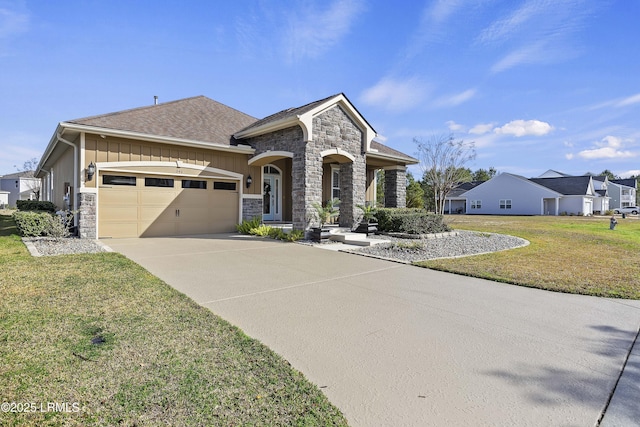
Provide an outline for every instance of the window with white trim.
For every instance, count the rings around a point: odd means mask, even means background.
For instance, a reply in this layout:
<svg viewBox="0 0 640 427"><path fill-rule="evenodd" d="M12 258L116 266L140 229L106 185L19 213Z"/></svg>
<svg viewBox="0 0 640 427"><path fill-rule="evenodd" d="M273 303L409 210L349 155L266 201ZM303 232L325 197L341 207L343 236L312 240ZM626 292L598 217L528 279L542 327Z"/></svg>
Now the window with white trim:
<svg viewBox="0 0 640 427"><path fill-rule="evenodd" d="M511 209L512 205L512 200L510 199L501 199L500 202L500 209Z"/></svg>
<svg viewBox="0 0 640 427"><path fill-rule="evenodd" d="M339 166L335 167L336 166L332 166L331 171L332 172L331 179L331 194L332 199L335 198L340 199L340 170Z"/></svg>
<svg viewBox="0 0 640 427"><path fill-rule="evenodd" d="M481 200L472 200L471 203L471 209L481 209L482 205L482 204Z"/></svg>

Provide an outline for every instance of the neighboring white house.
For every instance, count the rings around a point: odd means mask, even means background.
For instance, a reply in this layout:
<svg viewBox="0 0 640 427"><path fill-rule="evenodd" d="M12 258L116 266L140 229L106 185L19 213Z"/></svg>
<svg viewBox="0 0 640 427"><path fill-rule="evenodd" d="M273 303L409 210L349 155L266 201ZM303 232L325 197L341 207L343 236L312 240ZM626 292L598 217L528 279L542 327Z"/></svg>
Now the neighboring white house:
<svg viewBox="0 0 640 427"><path fill-rule="evenodd" d="M40 192L41 182L40 178L34 178L32 172L19 172L6 175L0 177L0 190L8 192L8 197L7 204L12 207L15 207L17 200L33 200L38 198L36 192Z"/></svg>
<svg viewBox="0 0 640 427"><path fill-rule="evenodd" d="M459 203L460 198L466 200L466 214L521 215L558 215L562 214L581 215L593 215L595 205L601 206L607 203L606 188L603 194L598 194L595 190L591 176L573 177L568 176L528 179L522 176L506 173L502 173L485 182L478 185L461 194L456 194L452 202Z"/></svg>
<svg viewBox="0 0 640 427"><path fill-rule="evenodd" d="M8 206L9 202L8 203L9 197L9 192L7 191L0 191L0 209L2 209Z"/></svg>

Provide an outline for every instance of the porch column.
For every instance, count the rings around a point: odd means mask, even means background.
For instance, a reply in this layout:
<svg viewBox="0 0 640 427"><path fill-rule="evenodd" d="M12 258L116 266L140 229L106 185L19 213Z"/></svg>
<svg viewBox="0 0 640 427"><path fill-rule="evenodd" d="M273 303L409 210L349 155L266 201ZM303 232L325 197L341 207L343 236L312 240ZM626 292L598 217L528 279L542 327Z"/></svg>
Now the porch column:
<svg viewBox="0 0 640 427"><path fill-rule="evenodd" d="M389 168L385 168L385 207L397 207L402 208L406 207L406 166L396 166Z"/></svg>
<svg viewBox="0 0 640 427"><path fill-rule="evenodd" d="M322 203L322 159L320 155L320 151L315 144L307 143L304 149L294 152L292 164L292 219L294 229L305 230L312 225L318 225L318 220L313 207L313 203Z"/></svg>
<svg viewBox="0 0 640 427"><path fill-rule="evenodd" d="M363 156L357 156L353 162L349 163L344 163L340 165L340 178L341 182L340 195L340 206L339 225L342 227L354 228L357 218L362 214L356 205L365 205L366 187L366 164Z"/></svg>

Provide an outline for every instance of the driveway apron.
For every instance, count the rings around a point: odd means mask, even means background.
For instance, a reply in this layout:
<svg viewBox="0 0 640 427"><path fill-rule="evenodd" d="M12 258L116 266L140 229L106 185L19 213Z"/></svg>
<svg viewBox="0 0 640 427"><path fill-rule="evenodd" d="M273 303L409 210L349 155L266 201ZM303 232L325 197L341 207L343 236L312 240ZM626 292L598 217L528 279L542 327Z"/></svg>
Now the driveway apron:
<svg viewBox="0 0 640 427"><path fill-rule="evenodd" d="M495 426L594 426L614 389L640 324L640 301L617 300L548 292L433 271L412 266L266 239L262 240L229 234L170 238L104 240L107 245L145 267L149 271L279 353L316 385L342 410L352 426L431 426L454 425Z"/></svg>

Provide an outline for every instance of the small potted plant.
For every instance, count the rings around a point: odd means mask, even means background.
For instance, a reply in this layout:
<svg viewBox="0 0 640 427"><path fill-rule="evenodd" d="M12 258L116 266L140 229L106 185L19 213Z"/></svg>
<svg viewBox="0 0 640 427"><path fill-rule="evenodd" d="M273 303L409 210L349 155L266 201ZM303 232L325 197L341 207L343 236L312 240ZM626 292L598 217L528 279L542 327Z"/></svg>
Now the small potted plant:
<svg viewBox="0 0 640 427"><path fill-rule="evenodd" d="M375 207L368 205L356 205L363 212L363 216L356 229L355 232L368 234L377 232L377 219L375 216Z"/></svg>
<svg viewBox="0 0 640 427"><path fill-rule="evenodd" d="M316 216L321 226L312 228L311 236L313 240L319 242L328 239L330 235L329 229L324 226L331 220L331 219L337 215L339 211L336 206L340 203L337 197L326 202L324 206L319 203L313 203L312 205L316 211Z"/></svg>

